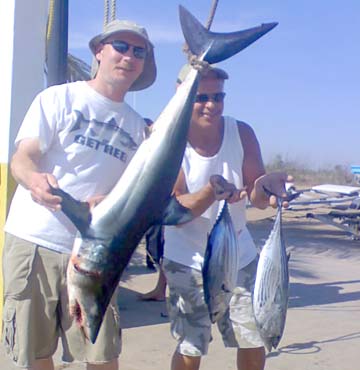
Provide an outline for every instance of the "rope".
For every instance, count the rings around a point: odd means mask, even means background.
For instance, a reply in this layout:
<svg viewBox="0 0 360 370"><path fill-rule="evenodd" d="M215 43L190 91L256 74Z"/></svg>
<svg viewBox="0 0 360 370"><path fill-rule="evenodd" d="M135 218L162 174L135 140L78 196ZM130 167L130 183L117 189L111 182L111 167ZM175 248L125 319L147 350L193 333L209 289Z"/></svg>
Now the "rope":
<svg viewBox="0 0 360 370"><path fill-rule="evenodd" d="M116 14L116 0L112 0L111 7L111 19L110 19L111 21L115 20Z"/></svg>
<svg viewBox="0 0 360 370"><path fill-rule="evenodd" d="M103 25L104 29L105 27L108 23L109 15L109 0L104 0L104 18Z"/></svg>
<svg viewBox="0 0 360 370"><path fill-rule="evenodd" d="M212 24L215 14L218 3L219 0L213 0L213 2L208 19L208 20L205 27L209 30Z"/></svg>
<svg viewBox="0 0 360 370"><path fill-rule="evenodd" d="M188 58L188 62L192 67L200 72L200 74L206 74L208 70L210 65L207 61L201 60L199 60L197 56L192 54L191 53L189 50Z"/></svg>
<svg viewBox="0 0 360 370"><path fill-rule="evenodd" d="M111 8L110 5L110 0L104 0L104 20L103 27L105 28L106 25L110 22L116 19L116 0L111 0Z"/></svg>

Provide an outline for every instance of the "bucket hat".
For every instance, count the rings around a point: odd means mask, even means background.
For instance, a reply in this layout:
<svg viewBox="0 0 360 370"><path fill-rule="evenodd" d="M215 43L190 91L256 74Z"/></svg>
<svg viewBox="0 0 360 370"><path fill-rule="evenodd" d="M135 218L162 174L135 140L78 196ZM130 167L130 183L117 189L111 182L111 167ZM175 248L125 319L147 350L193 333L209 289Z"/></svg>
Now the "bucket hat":
<svg viewBox="0 0 360 370"><path fill-rule="evenodd" d="M152 85L156 78L157 71L156 70L156 65L154 55L154 47L149 38L145 28L131 21L125 20L114 20L105 25L103 32L92 38L89 42L89 46L93 54L95 55L98 47L104 40L115 34L128 33L132 33L137 35L145 41L147 52L144 62L144 67L143 71L136 81L132 85L129 90L132 91L136 91L144 89ZM93 77L96 75L99 63L95 60L93 63L91 73Z"/></svg>
<svg viewBox="0 0 360 370"><path fill-rule="evenodd" d="M217 77L217 78L225 80L229 78L227 72L220 68L216 67L215 63L214 65L210 65L203 76L206 76L210 71L215 73ZM185 79L188 74L193 67L189 64L185 64L181 68L177 77L177 83L181 84Z"/></svg>

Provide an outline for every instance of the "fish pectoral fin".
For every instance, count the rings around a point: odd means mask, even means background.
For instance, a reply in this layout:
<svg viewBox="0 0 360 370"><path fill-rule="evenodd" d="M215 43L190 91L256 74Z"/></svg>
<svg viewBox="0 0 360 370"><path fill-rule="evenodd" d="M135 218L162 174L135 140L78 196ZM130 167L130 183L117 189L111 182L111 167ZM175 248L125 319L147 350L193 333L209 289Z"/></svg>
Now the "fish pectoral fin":
<svg viewBox="0 0 360 370"><path fill-rule="evenodd" d="M165 225L177 225L185 223L191 221L194 217L194 216L190 209L187 208L181 205L176 198L176 197L173 196L170 201L168 205L164 211L162 219L162 224Z"/></svg>
<svg viewBox="0 0 360 370"><path fill-rule="evenodd" d="M89 226L91 221L91 216L90 207L88 202L82 202L75 199L71 195L59 188L51 187L51 191L53 195L59 196L62 198L61 205L61 209L64 213L73 223L80 232L80 233L84 235Z"/></svg>

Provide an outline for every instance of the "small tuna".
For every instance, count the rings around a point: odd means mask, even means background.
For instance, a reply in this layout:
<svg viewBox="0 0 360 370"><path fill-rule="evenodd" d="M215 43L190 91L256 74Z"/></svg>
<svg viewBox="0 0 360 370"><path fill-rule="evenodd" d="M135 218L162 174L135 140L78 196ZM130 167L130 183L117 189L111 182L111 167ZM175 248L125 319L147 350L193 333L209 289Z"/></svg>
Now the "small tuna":
<svg viewBox="0 0 360 370"><path fill-rule="evenodd" d="M253 295L253 308L257 327L263 340L265 345L269 352L274 348L277 348L283 334L285 325L289 294L289 284L288 257L286 253L286 249L282 234L282 209L281 202L278 198L278 207L275 222L272 230L266 242L261 251L257 269L255 285Z"/></svg>
<svg viewBox="0 0 360 370"><path fill-rule="evenodd" d="M236 286L239 257L239 251L238 242L235 229L230 215L227 202L225 201L219 216L209 235L204 259L204 263L202 271L203 277L204 295L208 308L211 322L214 323L223 316L229 306L233 291Z"/></svg>

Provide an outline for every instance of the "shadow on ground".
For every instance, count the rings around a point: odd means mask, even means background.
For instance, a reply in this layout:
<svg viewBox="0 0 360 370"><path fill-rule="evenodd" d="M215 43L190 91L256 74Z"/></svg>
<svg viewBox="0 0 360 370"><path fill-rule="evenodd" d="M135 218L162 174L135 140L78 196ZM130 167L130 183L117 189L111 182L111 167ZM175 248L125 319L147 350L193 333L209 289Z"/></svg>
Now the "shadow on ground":
<svg viewBox="0 0 360 370"><path fill-rule="evenodd" d="M138 299L138 292L121 286L119 296L118 303L120 311L121 325L124 329L150 325L167 324L168 322L166 302L142 301Z"/></svg>
<svg viewBox="0 0 360 370"><path fill-rule="evenodd" d="M360 289L360 280L351 280L349 281L339 281L317 284L293 283L290 284L289 308L297 308L309 306L317 306L354 301L360 301L360 291L350 292L342 292L344 289L344 285L349 284L359 284ZM359 305L353 309L359 310Z"/></svg>
<svg viewBox="0 0 360 370"><path fill-rule="evenodd" d="M301 343L294 343L280 348L272 352L267 354L267 358L272 358L277 357L284 353L294 355L313 355L316 353L321 352L321 345L326 343L346 341L352 341L360 339L360 332L352 333L333 338L321 340L322 341L312 341Z"/></svg>

